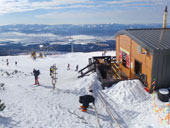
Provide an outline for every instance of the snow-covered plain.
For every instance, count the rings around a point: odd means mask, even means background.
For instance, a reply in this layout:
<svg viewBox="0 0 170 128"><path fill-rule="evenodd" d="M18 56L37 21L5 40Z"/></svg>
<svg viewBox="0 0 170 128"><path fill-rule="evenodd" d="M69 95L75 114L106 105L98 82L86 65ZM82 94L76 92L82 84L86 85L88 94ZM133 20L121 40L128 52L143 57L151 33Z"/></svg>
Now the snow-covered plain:
<svg viewBox="0 0 170 128"><path fill-rule="evenodd" d="M20 43L25 46L33 44L44 44L46 42L50 42L50 45L55 44L59 44L63 45L68 44L74 42L74 44L84 44L93 43L95 44L97 42L105 42L109 40L114 40L113 37L114 36L98 36L80 35L75 35L69 36L59 35L55 35L51 33L47 33L43 34L43 33L31 34L19 32L3 32L1 33L0 34L0 45L7 45L7 44L3 42L9 42L13 44L17 44Z"/></svg>
<svg viewBox="0 0 170 128"><path fill-rule="evenodd" d="M6 107L4 111L0 112L0 128L97 128L97 123L94 109L89 109L87 113L81 112L79 108L80 105L78 101L79 97L80 96L88 93L88 86L92 84L95 89L102 90L102 93L111 109L115 117L120 124L121 128L165 128L170 127L167 123L163 124L160 121L157 114L153 109L153 100L152 95L145 92L142 85L138 80L128 81L123 81L116 84L111 87L104 90L101 89L100 84L95 73L80 79L77 78L78 74L75 70L77 64L79 65L79 69L87 65L88 59L93 56L99 56L103 54L100 52L94 52L90 53L75 53L52 55L45 58L39 58L34 62L29 55L11 56L0 57L0 83L5 83L5 90L0 89L0 99L5 103ZM112 128L116 126L106 112L106 111L100 100L96 96L96 106L99 116L99 121L102 128ZM51 80L49 73L49 69L52 64L56 64L58 68L57 73L58 78L55 91L53 90ZM39 82L40 80L40 86L34 85L34 78L31 72L32 72L33 68L39 69L40 71ZM165 104L156 99L156 103L160 106ZM6 59L9 59L9 66L6 66ZM67 65L69 62L71 70L67 70ZM108 52L107 55L114 55L114 52ZM15 66L15 61L18 61L18 66Z"/></svg>

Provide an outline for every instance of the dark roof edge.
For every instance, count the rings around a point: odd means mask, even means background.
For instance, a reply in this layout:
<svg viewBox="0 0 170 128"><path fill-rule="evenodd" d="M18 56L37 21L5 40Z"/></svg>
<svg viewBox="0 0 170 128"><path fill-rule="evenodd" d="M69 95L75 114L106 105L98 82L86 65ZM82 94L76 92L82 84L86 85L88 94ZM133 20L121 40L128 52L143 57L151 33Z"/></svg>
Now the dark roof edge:
<svg viewBox="0 0 170 128"><path fill-rule="evenodd" d="M115 37L119 35L121 35L125 34L129 36L131 39L132 37L132 41L133 40L140 45L146 50L149 51L153 56L153 52L157 52L153 49L152 49L146 45L140 40L131 34L126 30L122 30L118 32L115 34ZM134 29L133 28L133 30L134 30ZM140 30L141 30L141 29L140 28Z"/></svg>

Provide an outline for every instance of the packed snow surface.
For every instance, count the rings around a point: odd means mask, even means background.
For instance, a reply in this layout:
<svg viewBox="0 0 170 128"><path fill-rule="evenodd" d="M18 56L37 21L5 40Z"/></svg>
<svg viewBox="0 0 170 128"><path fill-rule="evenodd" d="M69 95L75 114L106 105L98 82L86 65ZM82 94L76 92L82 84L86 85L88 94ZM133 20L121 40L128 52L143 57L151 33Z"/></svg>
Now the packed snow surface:
<svg viewBox="0 0 170 128"><path fill-rule="evenodd" d="M111 87L104 90L101 89L101 83L99 82L95 73L89 75L83 78L78 79L78 72L75 71L77 63L80 69L88 64L88 58L102 55L102 52L93 52L91 53L75 53L51 55L44 58L38 58L34 62L30 56L31 55L10 56L0 57L0 83L4 83L4 89L0 88L0 98L6 106L5 110L0 113L0 128L97 128L97 122L94 109L89 108L87 112L82 112L79 108L81 104L78 102L79 96L87 94L89 85L93 85L96 101L95 103L99 117L99 121L101 128L109 128L116 127L115 123L107 113L96 92L100 91L111 110L114 116L122 128L165 128L170 127L167 123L164 124L160 122L157 113L154 112L153 107L153 100L152 95L145 92L142 85L139 80L123 81L115 84ZM54 64L56 64L58 69L56 89L53 91L49 69ZM32 74L33 68L40 70L40 77L39 75L40 86L34 85L34 77ZM156 96L156 104L159 106L164 106L165 104L159 101ZM114 55L114 52L107 52L106 55ZM6 59L9 59L9 66L6 65ZM70 70L67 70L67 65L70 64ZM16 67L15 61L19 62Z"/></svg>

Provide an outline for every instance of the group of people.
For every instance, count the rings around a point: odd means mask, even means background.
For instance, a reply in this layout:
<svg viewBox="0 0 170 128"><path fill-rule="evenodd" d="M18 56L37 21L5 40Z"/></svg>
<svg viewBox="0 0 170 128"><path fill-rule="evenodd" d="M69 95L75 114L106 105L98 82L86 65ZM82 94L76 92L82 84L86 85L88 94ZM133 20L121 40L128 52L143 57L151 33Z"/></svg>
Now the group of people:
<svg viewBox="0 0 170 128"><path fill-rule="evenodd" d="M88 90L89 92L89 94L85 95L79 97L79 101L82 105L80 107L82 112L86 112L88 107L89 107L89 104L92 103L93 103L94 106L95 104L94 105L95 99L93 93L92 85L90 85ZM35 78L35 85L40 85L38 79L39 74L40 76L40 71L35 69L33 69L33 73ZM50 67L50 75L52 75L53 69L53 67ZM76 67L76 70L78 70L78 64ZM68 69L69 67L71 65L68 65Z"/></svg>
<svg viewBox="0 0 170 128"><path fill-rule="evenodd" d="M6 59L6 65L9 66L9 61L10 60ZM17 61L15 61L15 66L17 66Z"/></svg>
<svg viewBox="0 0 170 128"><path fill-rule="evenodd" d="M79 67L79 65L76 65L76 67L75 71L78 71ZM70 64L67 65L67 70L70 70Z"/></svg>

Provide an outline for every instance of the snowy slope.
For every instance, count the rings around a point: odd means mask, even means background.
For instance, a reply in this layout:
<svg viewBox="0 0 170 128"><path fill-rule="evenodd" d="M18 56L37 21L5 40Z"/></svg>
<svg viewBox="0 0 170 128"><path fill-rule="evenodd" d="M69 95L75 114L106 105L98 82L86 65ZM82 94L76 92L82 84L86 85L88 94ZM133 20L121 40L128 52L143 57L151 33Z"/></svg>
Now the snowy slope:
<svg viewBox="0 0 170 128"><path fill-rule="evenodd" d="M0 98L7 106L3 112L0 112L0 128L97 128L97 123L94 109L89 109L87 113L83 113L78 109L80 105L78 101L79 96L83 95L88 93L88 86L92 84L96 89L101 90L100 84L95 73L80 79L77 78L78 74L75 70L77 63L80 69L87 65L89 57L102 55L101 51L93 53L75 53L54 55L34 61L28 55L14 56L0 57L0 83L5 83L5 90L0 90ZM152 97L144 91L143 87L137 79L133 81L123 81L113 86L102 91L102 93L112 109L115 116L122 128L157 128L170 127L169 125L160 123L158 117L153 110ZM104 128L111 128L115 126L115 124L107 114L100 100L96 96L96 105L100 120L100 125ZM58 67L57 74L58 79L55 91L52 88L51 79L49 73L49 67L55 63ZM33 68L39 69L40 71L39 82L40 80L40 86L34 85L34 78L31 72L32 72ZM67 64L70 63L71 70L67 70ZM6 66L6 59L9 59L9 66ZM114 52L110 52L106 55L114 55ZM18 66L15 66L15 61L18 61ZM159 105L163 105L161 102L157 101Z"/></svg>

